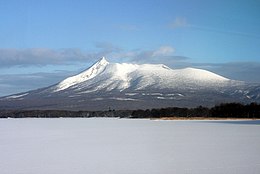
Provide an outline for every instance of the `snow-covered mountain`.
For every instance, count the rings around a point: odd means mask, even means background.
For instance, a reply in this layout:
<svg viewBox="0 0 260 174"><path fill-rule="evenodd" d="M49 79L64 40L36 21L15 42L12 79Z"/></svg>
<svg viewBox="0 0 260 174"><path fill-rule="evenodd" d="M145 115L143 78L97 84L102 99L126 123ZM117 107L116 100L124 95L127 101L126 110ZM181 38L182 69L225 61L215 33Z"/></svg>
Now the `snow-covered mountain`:
<svg viewBox="0 0 260 174"><path fill-rule="evenodd" d="M142 108L165 107L175 106L190 107L201 105L205 105L209 106L223 102L251 102L260 101L260 85L250 85L243 82L231 80L211 72L205 70L192 68L178 69L172 69L162 64L142 64L142 65L126 63L110 63L104 57L89 68L81 73L71 77L67 78L59 83L50 87L0 98L0 108L5 109L11 108L32 109L56 109L89 110L105 110L109 108L116 109L133 109Z"/></svg>
<svg viewBox="0 0 260 174"><path fill-rule="evenodd" d="M96 63L91 67L85 71L75 76L69 77L53 87L54 92L66 90L70 89L79 91L84 92L92 92L102 90L109 91L116 90L123 91L128 89L135 90L141 90L146 89L150 87L157 89L174 88L189 84L200 86L204 86L223 85L230 81L230 80L216 74L203 70L191 68L187 68L178 70L174 70L162 64L141 64L143 65L123 63L122 64L116 63L109 63L104 57Z"/></svg>

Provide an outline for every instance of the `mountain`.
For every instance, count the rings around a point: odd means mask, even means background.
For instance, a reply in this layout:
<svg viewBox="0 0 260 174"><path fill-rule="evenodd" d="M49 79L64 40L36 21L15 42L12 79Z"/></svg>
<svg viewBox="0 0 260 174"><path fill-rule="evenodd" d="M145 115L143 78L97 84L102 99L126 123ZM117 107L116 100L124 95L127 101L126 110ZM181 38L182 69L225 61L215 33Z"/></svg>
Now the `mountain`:
<svg viewBox="0 0 260 174"><path fill-rule="evenodd" d="M172 69L162 64L148 64L110 63L104 57L88 69L74 76L69 77L58 83L52 86L0 98L0 109L55 109L78 110L96 110L119 109L136 109L153 108L177 106L181 107L212 106L219 103L226 102L241 102L245 103L256 102L260 102L260 85L256 84L248 84L244 82L232 80L205 70L192 68L176 69Z"/></svg>

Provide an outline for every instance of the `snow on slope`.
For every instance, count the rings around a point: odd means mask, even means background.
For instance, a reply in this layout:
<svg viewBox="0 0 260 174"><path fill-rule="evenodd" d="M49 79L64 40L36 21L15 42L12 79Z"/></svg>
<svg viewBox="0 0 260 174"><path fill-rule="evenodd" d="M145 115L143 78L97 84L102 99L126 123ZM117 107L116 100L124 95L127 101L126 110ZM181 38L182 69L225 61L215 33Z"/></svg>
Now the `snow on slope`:
<svg viewBox="0 0 260 174"><path fill-rule="evenodd" d="M159 89L170 88L174 88L183 85L191 84L200 86L207 85L223 84L230 80L221 76L205 70L198 69L192 68L178 69L174 70L162 64L145 64L137 65L139 64L121 63L123 64L115 63L109 63L104 57L96 63L91 67L85 71L77 75L68 78L64 80L54 87L54 92L61 91L70 88L77 91L81 91L83 93L87 92L91 92L99 90L103 90L110 91L115 89L121 91L127 89L141 90L146 88L151 87Z"/></svg>
<svg viewBox="0 0 260 174"><path fill-rule="evenodd" d="M92 67L85 71L79 74L68 78L64 80L57 85L57 87L56 91L64 90L65 89L69 88L69 87L74 85L88 80L94 77L100 73L105 69L106 65L110 64L108 63L104 57L103 58L93 65Z"/></svg>
<svg viewBox="0 0 260 174"><path fill-rule="evenodd" d="M29 94L27 93L21 93L23 94L15 95L7 96L6 99L14 99L21 98Z"/></svg>

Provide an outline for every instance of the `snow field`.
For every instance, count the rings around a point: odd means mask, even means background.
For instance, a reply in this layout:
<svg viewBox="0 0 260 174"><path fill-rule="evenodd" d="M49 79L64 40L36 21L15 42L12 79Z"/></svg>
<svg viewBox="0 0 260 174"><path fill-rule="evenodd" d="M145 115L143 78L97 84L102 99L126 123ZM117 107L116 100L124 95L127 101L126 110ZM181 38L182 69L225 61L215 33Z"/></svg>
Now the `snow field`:
<svg viewBox="0 0 260 174"><path fill-rule="evenodd" d="M30 118L26 119L0 119L0 164L1 174L62 174L83 174L87 173L100 174L106 173L107 174L123 173L132 174L170 174L174 173L181 174L245 174L260 174L260 123L256 121L251 124L245 122L229 121L166 121L144 120L120 119L98 118L85 119L83 118L73 118L37 119Z"/></svg>

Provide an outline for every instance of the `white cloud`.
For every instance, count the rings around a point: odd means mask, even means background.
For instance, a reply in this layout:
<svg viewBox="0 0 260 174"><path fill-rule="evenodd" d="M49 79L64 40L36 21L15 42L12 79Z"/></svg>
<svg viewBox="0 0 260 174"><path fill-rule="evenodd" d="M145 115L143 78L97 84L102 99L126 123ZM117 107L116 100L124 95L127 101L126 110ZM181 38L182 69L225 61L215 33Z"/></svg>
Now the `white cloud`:
<svg viewBox="0 0 260 174"><path fill-rule="evenodd" d="M161 47L154 51L152 55L153 57L158 56L168 56L173 54L175 50L173 47L169 46L161 46Z"/></svg>
<svg viewBox="0 0 260 174"><path fill-rule="evenodd" d="M187 58L183 56L178 56L174 55L175 51L175 50L173 47L166 45L152 50L143 50L137 49L139 50L124 51L118 52L114 54L111 55L112 58L117 59L123 58L130 62L141 63L169 63L169 62L173 63L173 62L186 60Z"/></svg>
<svg viewBox="0 0 260 174"><path fill-rule="evenodd" d="M155 62L164 59L172 60L177 58L174 54L175 50L172 46L166 45L156 48L152 50L143 50L139 49L133 50L125 50L121 48L110 43L103 42L95 43L95 51L84 52L79 49L73 49L75 48L67 49L57 49L41 48L19 49L0 49L0 68L10 67L17 66L35 66L58 65L65 65L78 63L82 62L87 63L92 63L100 58L104 56L111 60L115 61L136 62L144 62L148 63L151 62ZM179 61L180 57L178 57Z"/></svg>
<svg viewBox="0 0 260 174"><path fill-rule="evenodd" d="M176 17L174 21L171 23L170 23L169 27L172 29L186 27L190 26L189 25L186 19L187 18L181 17Z"/></svg>

